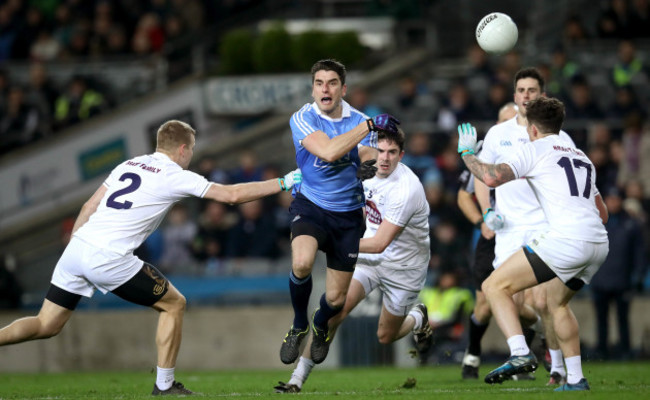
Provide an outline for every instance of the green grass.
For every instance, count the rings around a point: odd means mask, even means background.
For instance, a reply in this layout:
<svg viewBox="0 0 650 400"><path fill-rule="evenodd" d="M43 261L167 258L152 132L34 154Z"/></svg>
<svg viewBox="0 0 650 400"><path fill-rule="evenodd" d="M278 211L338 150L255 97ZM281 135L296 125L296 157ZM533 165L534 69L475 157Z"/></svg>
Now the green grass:
<svg viewBox="0 0 650 400"><path fill-rule="evenodd" d="M314 370L301 394L273 394L272 386L279 380L286 381L290 376L291 370L257 371L228 371L198 372L178 371L177 378L189 388L202 394L197 398L214 399L233 397L240 399L259 399L292 396L316 399L436 399L484 400L501 399L546 399L552 396L568 396L598 400L647 399L650 395L650 363L586 363L583 368L592 388L591 392L553 393L551 388L545 386L549 376L543 369L537 372L537 381L510 382L491 386L479 381L461 381L459 366L428 367L415 369L379 368L352 368L329 370ZM139 372L103 372L99 373L33 374L0 374L0 399L149 399L155 377L153 373ZM408 378L416 378L416 386L409 389L401 387ZM481 368L482 375L497 365L487 365Z"/></svg>

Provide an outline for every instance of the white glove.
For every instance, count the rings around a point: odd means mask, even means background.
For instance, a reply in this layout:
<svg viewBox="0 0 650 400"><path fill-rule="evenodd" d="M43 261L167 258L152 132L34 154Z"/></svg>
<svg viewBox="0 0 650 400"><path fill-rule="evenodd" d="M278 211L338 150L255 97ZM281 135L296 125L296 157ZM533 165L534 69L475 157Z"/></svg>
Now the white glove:
<svg viewBox="0 0 650 400"><path fill-rule="evenodd" d="M490 207L483 215L484 222L486 223L487 227L491 229L492 231L496 231L504 227L504 217L497 213Z"/></svg>
<svg viewBox="0 0 650 400"><path fill-rule="evenodd" d="M295 185L299 185L302 181L302 174L299 168L288 173L282 178L278 178L278 182L280 186L283 191L290 191Z"/></svg>
<svg viewBox="0 0 650 400"><path fill-rule="evenodd" d="M468 123L465 123L458 125L459 140L458 141L458 152L462 156L468 154L475 154L477 143L477 135L475 127Z"/></svg>

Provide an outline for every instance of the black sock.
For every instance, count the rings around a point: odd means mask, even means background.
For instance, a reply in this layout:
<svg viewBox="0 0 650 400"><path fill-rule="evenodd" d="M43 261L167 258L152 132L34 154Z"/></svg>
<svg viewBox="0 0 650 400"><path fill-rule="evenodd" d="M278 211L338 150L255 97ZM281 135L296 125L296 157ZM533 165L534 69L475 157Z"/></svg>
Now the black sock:
<svg viewBox="0 0 650 400"><path fill-rule="evenodd" d="M309 322L307 312L309 300L312 289L313 283L311 278L311 274L304 278L300 279L295 276L292 271L290 274L290 279L289 283L291 300L294 311L294 317L293 328L300 331L303 331L308 328Z"/></svg>
<svg viewBox="0 0 650 400"><path fill-rule="evenodd" d="M474 314L470 315L469 328L469 338L468 353L477 356L481 356L481 341L489 325L489 322L484 324L479 325L474 318Z"/></svg>
<svg viewBox="0 0 650 400"><path fill-rule="evenodd" d="M526 342L526 343L530 349L530 347L535 337L536 333L533 329L529 328L523 328L523 332Z"/></svg>
<svg viewBox="0 0 650 400"><path fill-rule="evenodd" d="M336 315L341 311L343 307L333 308L327 303L325 294L322 294L320 301L320 308L316 312L314 316L314 325L319 328L327 331L328 327L328 322L332 317Z"/></svg>

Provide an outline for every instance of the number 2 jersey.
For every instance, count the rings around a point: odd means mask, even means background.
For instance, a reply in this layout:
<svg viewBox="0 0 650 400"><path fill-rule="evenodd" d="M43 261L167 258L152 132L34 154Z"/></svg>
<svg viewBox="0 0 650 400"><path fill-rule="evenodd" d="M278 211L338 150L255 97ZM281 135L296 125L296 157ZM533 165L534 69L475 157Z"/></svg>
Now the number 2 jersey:
<svg viewBox="0 0 650 400"><path fill-rule="evenodd" d="M516 178L526 178L544 212L550 226L551 232L559 237L594 242L608 242L607 233L595 203L595 196L599 194L595 186L596 173L593 165L584 153L558 135L550 135L520 147L506 163L511 166Z"/></svg>
<svg viewBox="0 0 650 400"><path fill-rule="evenodd" d="M157 152L153 154L139 156L124 162L115 168L103 184L107 190L96 211L83 226L76 231L74 236L97 247L107 249L123 255L133 252L159 225L172 205L180 199L188 197L204 197L211 183L200 175L184 169L163 153Z"/></svg>
<svg viewBox="0 0 650 400"><path fill-rule="evenodd" d="M359 260L365 264L374 265L380 264L398 269L427 268L430 257L430 244L428 219L429 215L429 207L422 184L418 178L406 165L399 163L394 171L386 178L375 177L364 181L363 185L366 199L366 230L363 237L373 237L384 219L393 224L403 228L381 254L359 253Z"/></svg>

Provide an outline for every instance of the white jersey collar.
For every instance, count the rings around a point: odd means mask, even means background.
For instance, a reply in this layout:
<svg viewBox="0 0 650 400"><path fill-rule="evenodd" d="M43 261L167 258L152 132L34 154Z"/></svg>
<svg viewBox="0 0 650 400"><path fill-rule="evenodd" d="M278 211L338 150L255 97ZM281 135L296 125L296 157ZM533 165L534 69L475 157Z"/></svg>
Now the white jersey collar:
<svg viewBox="0 0 650 400"><path fill-rule="evenodd" d="M342 99L341 101L342 109L342 114L341 118L335 119L334 119L323 114L314 101L311 105L312 109L322 118L333 122L337 122L342 120L343 118L347 118L351 116L351 107L346 101Z"/></svg>
<svg viewBox="0 0 650 400"><path fill-rule="evenodd" d="M161 152L154 152L152 155L153 158L158 159L165 159L171 161L172 161L170 157L167 155Z"/></svg>

